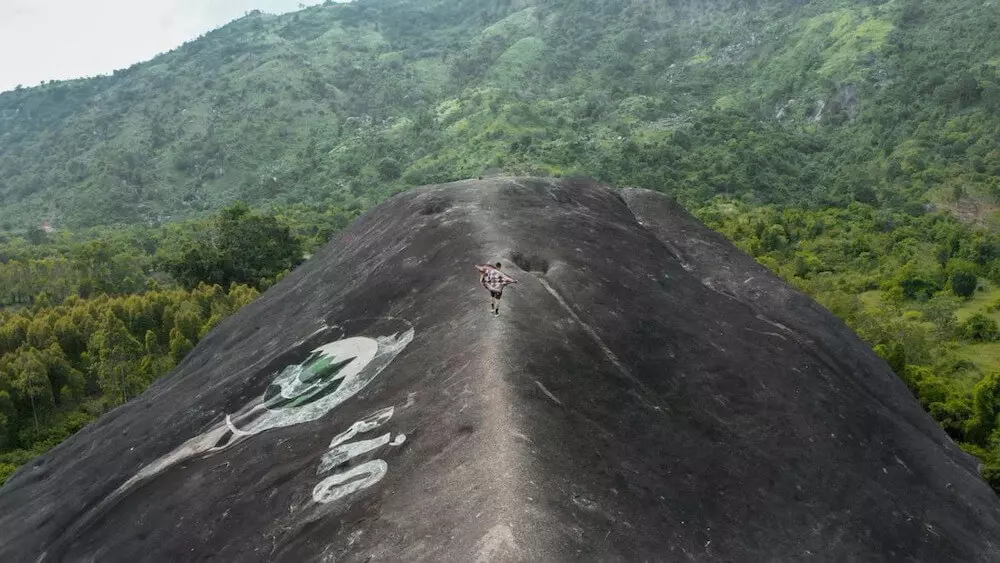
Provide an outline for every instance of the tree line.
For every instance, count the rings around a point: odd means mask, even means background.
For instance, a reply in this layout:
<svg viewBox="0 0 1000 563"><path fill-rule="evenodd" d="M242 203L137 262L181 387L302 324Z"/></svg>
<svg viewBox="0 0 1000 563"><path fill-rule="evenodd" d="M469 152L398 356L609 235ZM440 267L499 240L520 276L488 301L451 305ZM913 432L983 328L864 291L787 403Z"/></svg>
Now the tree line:
<svg viewBox="0 0 1000 563"><path fill-rule="evenodd" d="M100 229L80 234L65 232L28 239L8 233L0 235L7 263L0 263L0 484L20 465L54 446L108 410L139 395L156 379L171 370L221 321L252 301L349 221L341 210L296 206L264 214L238 202L209 218L155 228Z"/></svg>

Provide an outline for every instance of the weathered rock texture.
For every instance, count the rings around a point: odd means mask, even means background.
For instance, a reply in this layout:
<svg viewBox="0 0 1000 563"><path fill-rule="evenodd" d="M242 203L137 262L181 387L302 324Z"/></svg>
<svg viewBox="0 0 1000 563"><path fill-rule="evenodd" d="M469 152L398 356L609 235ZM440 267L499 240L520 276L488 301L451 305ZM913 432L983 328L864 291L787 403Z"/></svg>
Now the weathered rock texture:
<svg viewBox="0 0 1000 563"><path fill-rule="evenodd" d="M0 491L0 561L563 561L995 561L1000 553L1000 502L978 475L975 460L958 449L879 358L837 319L771 274L660 194L642 190L616 190L586 182L498 178L415 189L369 212L298 270L207 336L183 364L137 399L117 409L19 472ZM474 264L499 260L520 283L506 289L499 317L493 317ZM306 359L311 349L344 338L328 350L329 367L310 358L308 375L279 371Z"/></svg>

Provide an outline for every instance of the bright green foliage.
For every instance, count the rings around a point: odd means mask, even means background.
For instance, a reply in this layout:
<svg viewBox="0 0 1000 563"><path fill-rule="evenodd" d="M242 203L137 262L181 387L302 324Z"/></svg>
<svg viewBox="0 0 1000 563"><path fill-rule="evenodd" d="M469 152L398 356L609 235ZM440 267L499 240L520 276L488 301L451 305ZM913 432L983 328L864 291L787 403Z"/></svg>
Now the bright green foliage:
<svg viewBox="0 0 1000 563"><path fill-rule="evenodd" d="M223 219L217 218L151 228L93 229L77 232L61 231L25 238L0 234L0 253L12 261L0 264L0 479L6 479L18 466L53 447L110 408L141 393L151 382L177 365L209 329L261 295L257 288L234 283L224 287L200 283L190 291L180 290L169 275L156 269L156 252L179 245L188 233L206 232ZM298 205L277 217L254 224L279 240L273 247L303 245L313 250L346 224L348 215L337 207L326 211ZM269 242L258 237L257 244L266 248ZM286 219L295 223L293 229L286 228Z"/></svg>
<svg viewBox="0 0 1000 563"><path fill-rule="evenodd" d="M259 297L260 293L254 288L246 286L238 286L234 284L230 286L228 297L229 296L233 311L237 310L254 301Z"/></svg>
<svg viewBox="0 0 1000 563"><path fill-rule="evenodd" d="M933 324L938 338L944 340L949 340L955 333L958 323L956 312L959 306L959 302L957 298L943 293L939 293L925 304L921 308L925 319Z"/></svg>
<svg viewBox="0 0 1000 563"><path fill-rule="evenodd" d="M0 483L4 482L17 470L18 466L12 463L4 462L0 462Z"/></svg>
<svg viewBox="0 0 1000 563"><path fill-rule="evenodd" d="M120 229L95 228L78 232L60 231L45 238L40 245L32 245L24 239L0 232L0 247L11 262L0 264L0 306L30 306L40 310L76 297L105 294L122 295L170 286L173 281L170 272L178 273L181 282L191 288L214 277L223 288L233 283L259 285L273 283L280 275L301 262L303 251L315 251L359 214L358 207L346 212L338 207L323 209L302 205L280 208L267 215L251 211L242 205L234 205L207 219L176 223L154 228L134 226ZM139 334L162 313L162 308L140 310L135 300L126 305L130 330ZM0 326L0 351L5 337ZM199 271L209 277L199 280Z"/></svg>
<svg viewBox="0 0 1000 563"><path fill-rule="evenodd" d="M896 341L878 344L874 346L874 350L882 359L886 361L889 365L896 373L901 375L905 373L906 365L906 353L905 349L901 343Z"/></svg>
<svg viewBox="0 0 1000 563"><path fill-rule="evenodd" d="M27 399L30 405L36 434L39 428L38 415L40 410L44 413L54 403L51 383L48 378L45 364L39 352L31 348L27 348L15 355L8 368L11 388L23 399Z"/></svg>
<svg viewBox="0 0 1000 563"><path fill-rule="evenodd" d="M72 298L52 307L13 312L0 309L0 478L4 478L20 464L52 447L110 408L136 396L158 377L173 368L194 346L180 331L188 330L199 336L207 325L216 322L254 300L259 293L254 288L233 284L226 293L220 287L203 285L192 291L173 289L119 297L100 296L90 299ZM167 315L166 311L178 311L178 315Z"/></svg>
<svg viewBox="0 0 1000 563"><path fill-rule="evenodd" d="M182 337L191 342L195 342L199 339L199 334L202 323L202 309L197 302L188 301L181 304L177 312L174 316L174 328ZM170 340L174 340L174 335L172 331Z"/></svg>
<svg viewBox="0 0 1000 563"><path fill-rule="evenodd" d="M1000 337L1000 330L997 321L982 313L975 313L966 320L962 325L962 332L964 337L969 340L975 342L990 342L996 340Z"/></svg>
<svg viewBox="0 0 1000 563"><path fill-rule="evenodd" d="M141 262L136 254L127 254L103 241L95 240L76 247L71 256L71 260L81 279L79 293L84 298L92 294L129 293L140 289L145 276L140 266Z"/></svg>
<svg viewBox="0 0 1000 563"><path fill-rule="evenodd" d="M971 442L985 446L1000 425L1000 380L1000 372L994 370L976 385L974 396L974 417L969 423L969 438Z"/></svg>
<svg viewBox="0 0 1000 563"><path fill-rule="evenodd" d="M970 262L961 260L952 260L948 265L949 286L954 294L967 299L973 295L977 287L977 269L976 265Z"/></svg>
<svg viewBox="0 0 1000 563"><path fill-rule="evenodd" d="M171 357L175 363L179 363L194 347L192 342L179 328L173 328L170 333L169 345Z"/></svg>
<svg viewBox="0 0 1000 563"><path fill-rule="evenodd" d="M138 364L142 356L143 348L136 338L129 333L124 323L109 309L104 312L97 332L92 336L88 348L88 356L93 360L92 369L98 380L102 392L118 404L123 404L136 395L143 382L135 380Z"/></svg>
<svg viewBox="0 0 1000 563"><path fill-rule="evenodd" d="M144 336L144 349L147 356L153 356L158 355L159 349L160 347L156 333L152 330L147 330Z"/></svg>
<svg viewBox="0 0 1000 563"><path fill-rule="evenodd" d="M180 247L168 248L161 253L160 262L163 268L174 276L184 286L192 288L201 283L215 284L227 286L233 283L258 285L274 278L281 272L296 267L302 260L302 247L287 226L283 226L272 216L259 215L241 203L223 210L209 227L192 238L182 239Z"/></svg>
<svg viewBox="0 0 1000 563"><path fill-rule="evenodd" d="M0 94L0 174L6 221L36 242L52 236L36 227L47 216L71 227L118 222L159 222L203 215L240 199L253 205L367 206L410 186L477 176L493 168L507 173L590 174L606 181L665 190L693 206L718 193L761 202L843 206L853 201L918 212L928 200L953 209L965 201L992 201L999 193L997 136L1000 132L1000 42L996 42L996 7L988 2L869 2L766 0L749 5L730 2L612 2L605 0L556 0L429 2L368 0L347 5L332 3L277 17L256 12L150 61L95 79L53 83ZM781 243L779 233L770 233L763 244Z"/></svg>

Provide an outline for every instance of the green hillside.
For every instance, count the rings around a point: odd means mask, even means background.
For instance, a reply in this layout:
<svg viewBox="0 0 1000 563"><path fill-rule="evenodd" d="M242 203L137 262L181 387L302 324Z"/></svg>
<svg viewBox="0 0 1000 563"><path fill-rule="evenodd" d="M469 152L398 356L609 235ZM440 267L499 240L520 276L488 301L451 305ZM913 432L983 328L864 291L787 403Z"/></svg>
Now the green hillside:
<svg viewBox="0 0 1000 563"><path fill-rule="evenodd" d="M238 199L257 205L300 202L367 205L407 186L478 176L490 170L552 174L582 173L620 184L640 185L674 193L691 205L722 193L762 202L841 206L852 199L877 201L897 209L930 201L989 222L1000 173L1000 42L994 38L1000 15L996 1L798 1L452 0L362 0L353 4L329 4L282 16L251 14L165 55L103 78L53 83L0 95L0 228L20 228L49 219L57 226L75 227L116 222L157 222L206 213Z"/></svg>

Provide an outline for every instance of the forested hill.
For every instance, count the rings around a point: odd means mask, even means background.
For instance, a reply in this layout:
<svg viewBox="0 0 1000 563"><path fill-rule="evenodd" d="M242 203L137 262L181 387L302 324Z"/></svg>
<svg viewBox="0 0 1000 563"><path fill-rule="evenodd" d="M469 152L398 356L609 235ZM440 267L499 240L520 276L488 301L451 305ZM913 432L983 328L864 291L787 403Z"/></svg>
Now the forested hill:
<svg viewBox="0 0 1000 563"><path fill-rule="evenodd" d="M157 222L206 213L239 199L254 205L309 203L364 206L409 186L481 175L494 169L511 173L586 174L621 185L637 185L677 193L685 203L701 203L716 194L745 195L755 202L842 206L853 199L913 212L930 201L978 219L1000 193L1000 41L996 40L1000 11L997 0L888 0L633 1L617 0L361 0L352 4L328 4L281 16L253 13L160 57L101 78L52 83L0 94L0 231L38 225L46 219L62 229L115 222Z"/></svg>
<svg viewBox="0 0 1000 563"><path fill-rule="evenodd" d="M254 13L171 52L106 77L48 84L0 94L0 479L172 368L220 320L244 305L375 202L412 186L491 174L588 175L619 186L636 185L675 194L707 224L840 317L881 355L952 438L984 461L984 476L1000 492L1000 225L994 212L1000 202L1000 3L996 0L912 1L761 0L757 2L646 0L364 0L315 7L281 17Z"/></svg>

